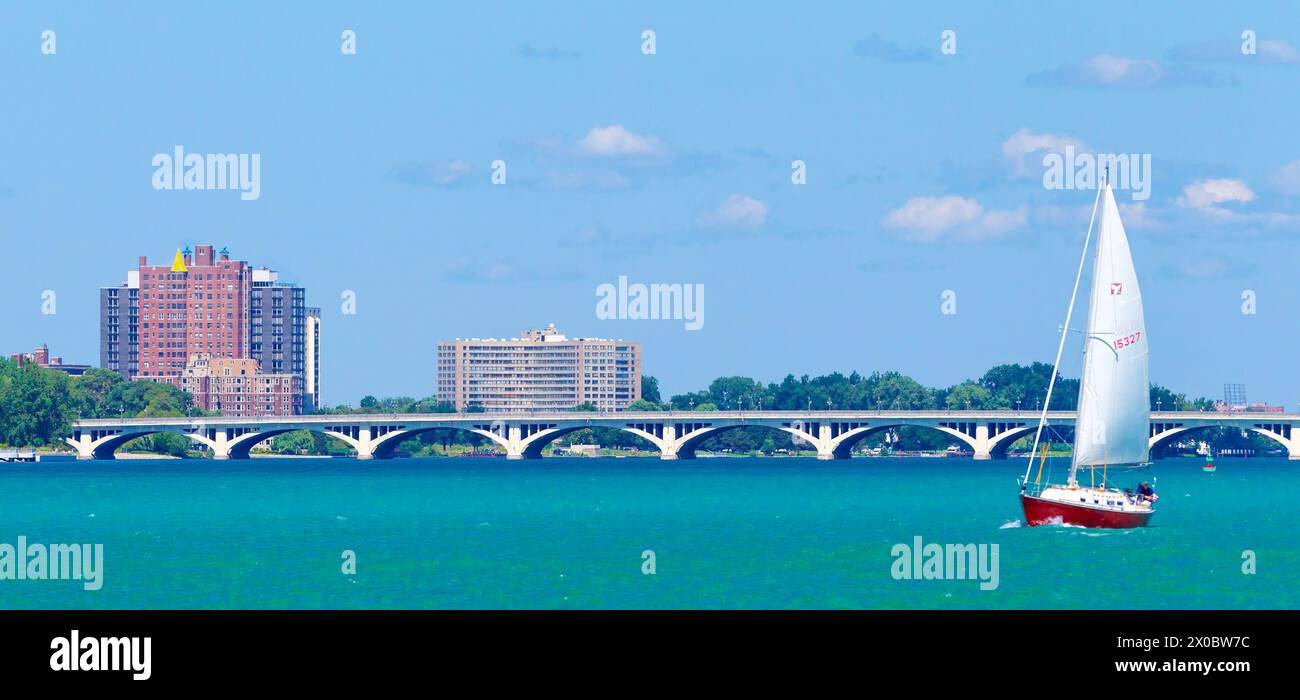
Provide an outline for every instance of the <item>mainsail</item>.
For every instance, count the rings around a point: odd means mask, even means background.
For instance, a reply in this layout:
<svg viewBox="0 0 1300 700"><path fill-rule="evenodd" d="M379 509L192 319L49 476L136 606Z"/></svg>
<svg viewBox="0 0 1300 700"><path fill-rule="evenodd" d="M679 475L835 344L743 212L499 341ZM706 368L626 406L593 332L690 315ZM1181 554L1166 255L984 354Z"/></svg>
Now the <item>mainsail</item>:
<svg viewBox="0 0 1300 700"><path fill-rule="evenodd" d="M1103 191L1085 345L1085 359L1078 400L1072 475L1074 469L1093 466L1142 464L1148 461L1150 406L1148 376L1148 342L1139 287L1127 238L1111 188L1107 182Z"/></svg>

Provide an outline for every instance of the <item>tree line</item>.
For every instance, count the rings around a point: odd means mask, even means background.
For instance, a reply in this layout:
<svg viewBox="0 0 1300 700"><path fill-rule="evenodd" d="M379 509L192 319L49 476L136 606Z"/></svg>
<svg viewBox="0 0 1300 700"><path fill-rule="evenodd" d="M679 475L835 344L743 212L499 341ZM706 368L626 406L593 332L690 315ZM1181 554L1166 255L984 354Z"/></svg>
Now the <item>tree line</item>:
<svg viewBox="0 0 1300 700"><path fill-rule="evenodd" d="M788 375L779 382L766 383L744 376L720 377L698 391L674 395L664 401L656 377L642 376L642 398L630 406L628 411L789 410L1041 410L1052 366L1037 362L1028 365L1004 364L991 368L980 377L947 387L928 387L900 372L836 373L813 377ZM79 376L0 359L0 445L23 447L60 447L75 418L203 416L188 394L171 385L148 380L125 381L117 372L94 368ZM455 413L453 403L433 397L364 397L356 406L344 405L317 409L322 414ZM701 447L745 452L795 449L787 434L760 428L744 428L721 433ZM411 454L441 454L490 448L487 439L462 431L437 431L412 438L401 445L400 452ZM271 451L290 454L348 454L346 444L309 430L278 435L270 444ZM594 443L606 446L653 449L648 443L622 430L597 429L572 433L557 441L558 445ZM1167 410L1214 410L1213 400L1189 397L1154 384L1150 387L1152 407ZM908 449L943 449L952 441L940 432L916 428L898 428L891 436ZM157 435L137 440L126 447L181 455L195 448L182 435ZM1068 411L1077 407L1078 379L1058 377L1049 408ZM1218 446L1274 447L1266 439L1222 430L1202 434ZM880 444L883 434L867 440L867 446ZM573 410L596 411L589 403Z"/></svg>
<svg viewBox="0 0 1300 700"><path fill-rule="evenodd" d="M63 438L71 436L71 421L82 418L137 417L180 417L206 414L194 406L191 395L174 386L147 380L126 381L118 372L96 368L89 369L83 375L74 376L55 370L41 368L33 363L18 364L6 359L0 359L0 445L15 447L64 447ZM142 438L124 447L183 455L191 446L189 440L179 435L156 435Z"/></svg>

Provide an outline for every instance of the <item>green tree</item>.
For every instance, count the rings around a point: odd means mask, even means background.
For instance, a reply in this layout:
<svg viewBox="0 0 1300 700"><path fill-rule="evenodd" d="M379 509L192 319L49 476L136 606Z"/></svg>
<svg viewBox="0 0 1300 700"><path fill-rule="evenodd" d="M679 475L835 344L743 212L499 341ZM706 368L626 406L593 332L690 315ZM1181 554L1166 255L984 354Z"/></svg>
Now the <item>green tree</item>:
<svg viewBox="0 0 1300 700"><path fill-rule="evenodd" d="M661 402L660 390L658 380L654 376L643 374L641 378L641 397L643 400L657 404Z"/></svg>
<svg viewBox="0 0 1300 700"><path fill-rule="evenodd" d="M1152 410L1177 411L1188 411L1201 410L1196 401L1189 399L1185 394L1175 393L1164 387L1156 384L1150 384L1150 403Z"/></svg>
<svg viewBox="0 0 1300 700"><path fill-rule="evenodd" d="M703 403L710 402L711 398L707 391L701 391L689 394L674 395L670 400L670 404L674 410L691 410L697 405Z"/></svg>
<svg viewBox="0 0 1300 700"><path fill-rule="evenodd" d="M978 410L988 409L992 404L992 392L980 384L971 381L967 381L955 386L948 390L945 400L946 407L955 410L963 410L967 409Z"/></svg>
<svg viewBox="0 0 1300 700"><path fill-rule="evenodd" d="M56 444L65 436L70 434L71 422L76 417L76 408L70 386L70 378L62 372L42 369L30 362L19 366L7 360L0 360L0 442L11 445L40 447Z"/></svg>
<svg viewBox="0 0 1300 700"><path fill-rule="evenodd" d="M732 376L715 379L710 385L707 391L708 401L718 406L722 410L755 409L766 393L765 387L760 383L748 377Z"/></svg>

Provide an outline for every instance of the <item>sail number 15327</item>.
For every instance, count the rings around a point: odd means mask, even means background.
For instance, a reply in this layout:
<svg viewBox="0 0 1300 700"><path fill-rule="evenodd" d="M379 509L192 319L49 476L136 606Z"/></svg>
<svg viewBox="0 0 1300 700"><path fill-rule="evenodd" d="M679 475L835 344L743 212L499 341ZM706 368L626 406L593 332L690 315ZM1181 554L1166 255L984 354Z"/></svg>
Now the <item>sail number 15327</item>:
<svg viewBox="0 0 1300 700"><path fill-rule="evenodd" d="M1117 339L1115 346L1117 350L1136 344L1141 336L1141 330Z"/></svg>

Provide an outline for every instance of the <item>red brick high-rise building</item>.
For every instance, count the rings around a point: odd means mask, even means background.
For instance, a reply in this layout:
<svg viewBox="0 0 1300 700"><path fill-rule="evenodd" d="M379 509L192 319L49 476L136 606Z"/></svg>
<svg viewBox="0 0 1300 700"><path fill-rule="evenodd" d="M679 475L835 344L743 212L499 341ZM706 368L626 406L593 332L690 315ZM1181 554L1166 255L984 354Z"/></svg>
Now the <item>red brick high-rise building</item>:
<svg viewBox="0 0 1300 700"><path fill-rule="evenodd" d="M197 389L196 403L206 410L218 410L227 415L273 415L283 410L298 413L313 411L319 400L320 310L306 306L306 289L294 283L280 281L277 272L268 268L254 268L242 260L232 260L225 247L217 252L211 244L178 250L171 265L150 265L144 256L121 284L100 289L100 365L130 380L139 378L167 382L188 390ZM207 389L208 384L225 386L225 380L199 379L215 361L221 368L238 367L233 384L256 385L260 397L255 401L219 396L229 392ZM189 373L186 368L196 357L209 359ZM296 393L288 402L280 396L285 390ZM210 393L213 409L203 403ZM228 365L223 360L250 361ZM277 398L268 400L267 386ZM283 380L284 376L297 377L297 382ZM177 381L188 374L188 382Z"/></svg>
<svg viewBox="0 0 1300 700"><path fill-rule="evenodd" d="M138 376L146 378L173 377L183 372L191 356L205 353L215 357L234 358L249 358L249 302L252 283L252 270L245 261L232 260L224 252L218 256L212 245L197 245L192 252L186 248L171 265L149 265L145 256L139 257L139 287Z"/></svg>

